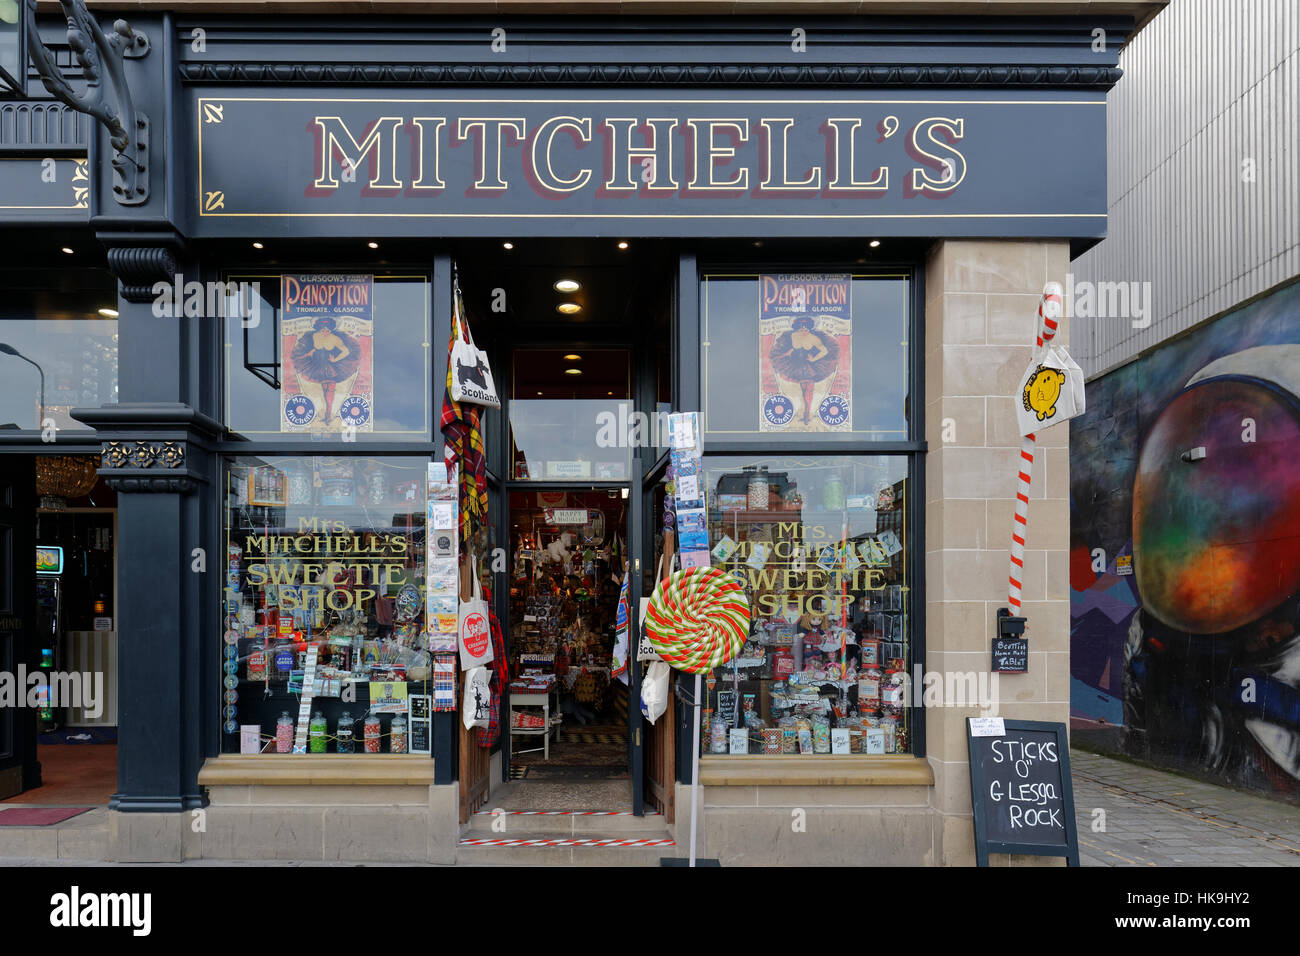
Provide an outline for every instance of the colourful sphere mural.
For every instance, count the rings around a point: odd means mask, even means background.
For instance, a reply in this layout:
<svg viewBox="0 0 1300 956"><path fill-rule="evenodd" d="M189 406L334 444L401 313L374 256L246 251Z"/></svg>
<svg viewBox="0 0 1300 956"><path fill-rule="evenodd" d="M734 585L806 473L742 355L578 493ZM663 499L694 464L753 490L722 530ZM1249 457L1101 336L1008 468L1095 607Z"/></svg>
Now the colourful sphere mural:
<svg viewBox="0 0 1300 956"><path fill-rule="evenodd" d="M1160 414L1141 449L1133 495L1133 544L1136 581L1145 609L1169 626L1194 634L1224 633L1257 620L1300 590L1300 420L1293 399L1259 382L1221 377L1194 384L1175 397ZM1205 458L1186 462L1184 454L1203 445Z"/></svg>

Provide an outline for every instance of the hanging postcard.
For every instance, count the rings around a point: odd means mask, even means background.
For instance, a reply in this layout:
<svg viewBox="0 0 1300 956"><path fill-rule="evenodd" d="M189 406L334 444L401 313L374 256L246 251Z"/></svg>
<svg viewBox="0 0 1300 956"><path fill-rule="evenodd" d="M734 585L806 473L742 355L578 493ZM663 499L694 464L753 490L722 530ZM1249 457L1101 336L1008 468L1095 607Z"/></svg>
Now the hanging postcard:
<svg viewBox="0 0 1300 956"><path fill-rule="evenodd" d="M852 432L852 328L851 275L800 274L760 276L760 374L759 421L762 432Z"/></svg>
<svg viewBox="0 0 1300 956"><path fill-rule="evenodd" d="M341 432L346 426L361 431L373 431L373 275L285 275L281 276L281 359L282 363L280 431L285 432Z"/></svg>

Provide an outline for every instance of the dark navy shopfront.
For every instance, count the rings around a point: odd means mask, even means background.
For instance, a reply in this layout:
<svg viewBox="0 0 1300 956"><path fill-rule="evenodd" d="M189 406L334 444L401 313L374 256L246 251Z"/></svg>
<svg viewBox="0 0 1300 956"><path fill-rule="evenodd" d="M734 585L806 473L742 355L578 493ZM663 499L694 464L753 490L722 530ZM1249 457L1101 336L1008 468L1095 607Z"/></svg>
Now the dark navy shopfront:
<svg viewBox="0 0 1300 956"><path fill-rule="evenodd" d="M690 528L665 525L668 414L698 411L706 548L745 578L760 615L740 663L706 682L704 749L720 787L783 779L789 762L834 761L833 780L931 788L926 713L890 688L926 660L927 368L927 259L941 242L1033 240L1083 249L1106 234L1105 101L1133 16L681 19L227 18L148 13L129 18L150 49L123 62L137 112L148 116L146 198L122 202L105 130L46 98L34 77L27 93L53 117L36 141L0 140L0 223L51 291L59 284L49 264L66 242L118 287L112 320L114 398L68 407L52 441L42 441L45 395L0 435L11 501L34 500L33 462L42 456L96 456L100 481L116 492L118 772L110 807L120 822L120 859L239 854L209 835L231 805L333 806L339 828L357 827L385 787L403 828L424 827L410 858L453 862L465 824L500 790L546 780L555 761L621 787L620 811L686 820L675 793L691 769L691 712L675 691L663 718L644 717L636 615ZM499 733L464 728L465 673L448 650L470 591L466 552L489 596L507 661L492 686ZM445 405L454 314L462 314L493 375L500 410ZM21 209L25 183L47 154L89 170L86 201ZM0 721L0 769L26 767L22 791L39 783L32 723ZM34 620L20 561L0 624ZM35 288L12 318L43 332L49 298ZM40 651L21 625L0 634L13 665ZM151 838L131 819L138 813L174 814L175 827ZM449 485L442 464L449 441L472 480ZM0 512L15 541L36 544L19 508ZM618 601L631 608L630 648L618 657ZM41 22L44 43L67 48L60 24ZM809 294L829 296L806 320L799 317Z"/></svg>

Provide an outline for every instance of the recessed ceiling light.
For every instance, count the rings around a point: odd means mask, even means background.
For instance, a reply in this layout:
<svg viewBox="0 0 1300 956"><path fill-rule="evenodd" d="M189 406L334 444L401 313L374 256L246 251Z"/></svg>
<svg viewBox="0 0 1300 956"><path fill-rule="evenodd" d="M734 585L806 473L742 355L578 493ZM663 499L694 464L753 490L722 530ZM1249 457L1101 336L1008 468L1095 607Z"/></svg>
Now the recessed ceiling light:
<svg viewBox="0 0 1300 956"><path fill-rule="evenodd" d="M543 392L542 391L538 391L537 394L538 396L542 396L543 394Z"/></svg>
<svg viewBox="0 0 1300 956"><path fill-rule="evenodd" d="M557 305L557 311L568 316L580 312L582 308L580 304L573 302L565 302Z"/></svg>
<svg viewBox="0 0 1300 956"><path fill-rule="evenodd" d="M565 375L578 376L582 374L581 370L576 368L570 368L565 370Z"/></svg>
<svg viewBox="0 0 1300 956"><path fill-rule="evenodd" d="M613 391L607 391L607 396L613 396Z"/></svg>
<svg viewBox="0 0 1300 956"><path fill-rule="evenodd" d="M260 250L264 248L263 242L256 241L252 243L253 248Z"/></svg>
<svg viewBox="0 0 1300 956"><path fill-rule="evenodd" d="M97 310L100 315L110 318L119 318L119 311L105 307Z"/></svg>
<svg viewBox="0 0 1300 956"><path fill-rule="evenodd" d="M880 240L873 240L868 244L872 248L876 248L880 246Z"/></svg>
<svg viewBox="0 0 1300 956"><path fill-rule="evenodd" d="M371 241L367 243L369 249L378 249L379 245L377 242Z"/></svg>
<svg viewBox="0 0 1300 956"><path fill-rule="evenodd" d="M74 254L74 250L72 248L64 246L66 247L62 247L62 252L70 255Z"/></svg>
<svg viewBox="0 0 1300 956"><path fill-rule="evenodd" d="M761 247L764 243L760 240L756 240L752 243L754 247Z"/></svg>
<svg viewBox="0 0 1300 956"><path fill-rule="evenodd" d="M556 291L564 293L572 293L577 291L581 288L580 283L575 280L569 279L561 279L554 283L553 287Z"/></svg>
<svg viewBox="0 0 1300 956"><path fill-rule="evenodd" d="M629 246L628 242L624 241L620 241L617 245L617 248L621 250L626 250Z"/></svg>
<svg viewBox="0 0 1300 956"><path fill-rule="evenodd" d="M581 361L582 357L578 354L574 353L570 353L563 356L563 360L572 362Z"/></svg>
<svg viewBox="0 0 1300 956"><path fill-rule="evenodd" d="M512 250L514 247L514 243L506 241L508 242L503 242L503 248L507 250Z"/></svg>

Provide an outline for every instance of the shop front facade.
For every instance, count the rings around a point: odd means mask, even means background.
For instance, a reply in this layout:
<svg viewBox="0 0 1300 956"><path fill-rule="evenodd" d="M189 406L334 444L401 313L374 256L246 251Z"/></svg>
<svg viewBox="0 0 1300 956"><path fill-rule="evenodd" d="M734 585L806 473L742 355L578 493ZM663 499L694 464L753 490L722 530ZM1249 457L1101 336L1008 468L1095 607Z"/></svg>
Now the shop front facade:
<svg viewBox="0 0 1300 956"><path fill-rule="evenodd" d="M686 853L694 748L699 748L698 854L727 864L973 864L966 716L1065 721L1069 712L1068 436L1063 428L1040 435L1022 583L1030 637L1027 673L990 675L990 644L1005 594L1019 455L1014 393L1034 343L1038 294L1106 231L1105 102L1121 44L1159 4L1102 4L1074 15L969 16L969 3L913 17L685 18L262 18L227 12L131 13L149 49L124 61L137 112L150 118L146 163L124 176L103 130L72 118L13 153L35 161L63 136L61 156L83 151L90 184L81 213L13 213L5 231L38 262L94 240L115 283L112 397L78 406L42 441L46 399L0 438L14 502L34 499L22 476L41 457L91 455L116 496L118 768L106 855L122 860L265 858L450 862L492 860L477 833L526 836L524 814L491 814L501 793L523 810L547 781L614 780L618 813L642 828L647 861ZM638 607L675 562L721 565L744 581L754 617L739 659L702 683L702 733L694 736L691 684L670 680L663 716L641 713L651 665L638 657ZM460 567L472 566L500 631L496 683L472 683L455 654L460 612L474 589ZM670 473L670 431L688 422L700 453L697 475ZM448 383L484 387L490 374L501 409L447 403ZM478 693L497 724L465 729L465 697ZM488 362L450 346L468 332ZM16 506L14 541L29 534ZM32 652L16 627L15 657Z"/></svg>

